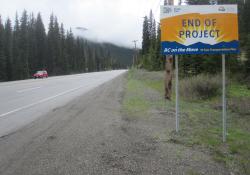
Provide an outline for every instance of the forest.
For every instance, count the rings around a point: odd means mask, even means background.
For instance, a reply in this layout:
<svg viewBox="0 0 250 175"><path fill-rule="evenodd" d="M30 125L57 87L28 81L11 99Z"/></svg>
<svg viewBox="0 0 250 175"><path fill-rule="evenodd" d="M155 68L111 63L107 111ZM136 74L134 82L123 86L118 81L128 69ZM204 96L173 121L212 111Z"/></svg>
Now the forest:
<svg viewBox="0 0 250 175"><path fill-rule="evenodd" d="M39 13L35 16L33 13L29 14L25 9L20 18L17 13L13 24L9 18L4 20L0 17L0 81L5 81L20 80L30 78L37 70L47 70L50 75L64 75L78 73L109 70L114 69L126 68L131 64L134 51L131 49L118 46L108 43L97 43L74 35L71 29L66 30L62 22L59 24L57 17L53 14L51 14L48 29L44 25L41 14Z"/></svg>

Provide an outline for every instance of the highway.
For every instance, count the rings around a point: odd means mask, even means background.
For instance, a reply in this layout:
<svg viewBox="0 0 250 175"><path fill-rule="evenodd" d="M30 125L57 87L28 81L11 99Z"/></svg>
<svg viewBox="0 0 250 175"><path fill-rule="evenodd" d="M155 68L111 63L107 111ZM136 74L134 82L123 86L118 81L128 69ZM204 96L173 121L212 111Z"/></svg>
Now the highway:
<svg viewBox="0 0 250 175"><path fill-rule="evenodd" d="M8 135L15 132L30 123L49 112L61 107L69 102L75 98L80 96L85 93L99 86L104 83L109 81L122 74L126 72L126 70L118 70L114 71L110 71L90 73L72 75L64 76L50 77L46 79L34 79L18 81L0 83L0 137Z"/></svg>

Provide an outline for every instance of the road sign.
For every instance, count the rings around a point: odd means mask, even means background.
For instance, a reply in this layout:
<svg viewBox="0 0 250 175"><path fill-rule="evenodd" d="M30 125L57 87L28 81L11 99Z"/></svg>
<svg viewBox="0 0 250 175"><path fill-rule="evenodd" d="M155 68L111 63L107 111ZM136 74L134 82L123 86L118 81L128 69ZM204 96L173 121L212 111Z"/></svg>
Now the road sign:
<svg viewBox="0 0 250 175"><path fill-rule="evenodd" d="M238 25L237 5L193 5L189 6L161 6L161 30L162 52L165 55L176 54L216 54L239 53Z"/></svg>

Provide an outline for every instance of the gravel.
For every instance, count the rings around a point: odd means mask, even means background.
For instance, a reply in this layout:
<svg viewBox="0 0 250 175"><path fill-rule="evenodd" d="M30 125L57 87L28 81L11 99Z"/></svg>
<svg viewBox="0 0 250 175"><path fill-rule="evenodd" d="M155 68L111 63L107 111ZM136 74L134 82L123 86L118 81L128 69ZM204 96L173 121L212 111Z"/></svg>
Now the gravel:
<svg viewBox="0 0 250 175"><path fill-rule="evenodd" d="M160 174L164 175L202 174L216 175L223 174L229 174L224 166L213 161L211 157L205 153L176 144L165 141L156 136L160 133L173 130L174 124L174 118L171 113L165 113L154 111L149 119L128 120L121 111L121 104L124 92L125 75L124 75L104 84L84 95L72 101L63 107L55 109L45 116L40 118L22 129L10 135L0 138L0 175L86 175L90 174L97 175L124 175L155 175Z"/></svg>

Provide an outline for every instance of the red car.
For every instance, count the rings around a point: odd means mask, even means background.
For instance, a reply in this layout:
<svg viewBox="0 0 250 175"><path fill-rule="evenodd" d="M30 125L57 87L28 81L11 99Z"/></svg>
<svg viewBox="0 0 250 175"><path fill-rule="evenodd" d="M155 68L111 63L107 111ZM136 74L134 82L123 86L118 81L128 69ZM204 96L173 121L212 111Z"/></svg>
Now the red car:
<svg viewBox="0 0 250 175"><path fill-rule="evenodd" d="M48 78L48 74L47 71L43 70L44 71L38 71L32 76L36 79L37 78Z"/></svg>

